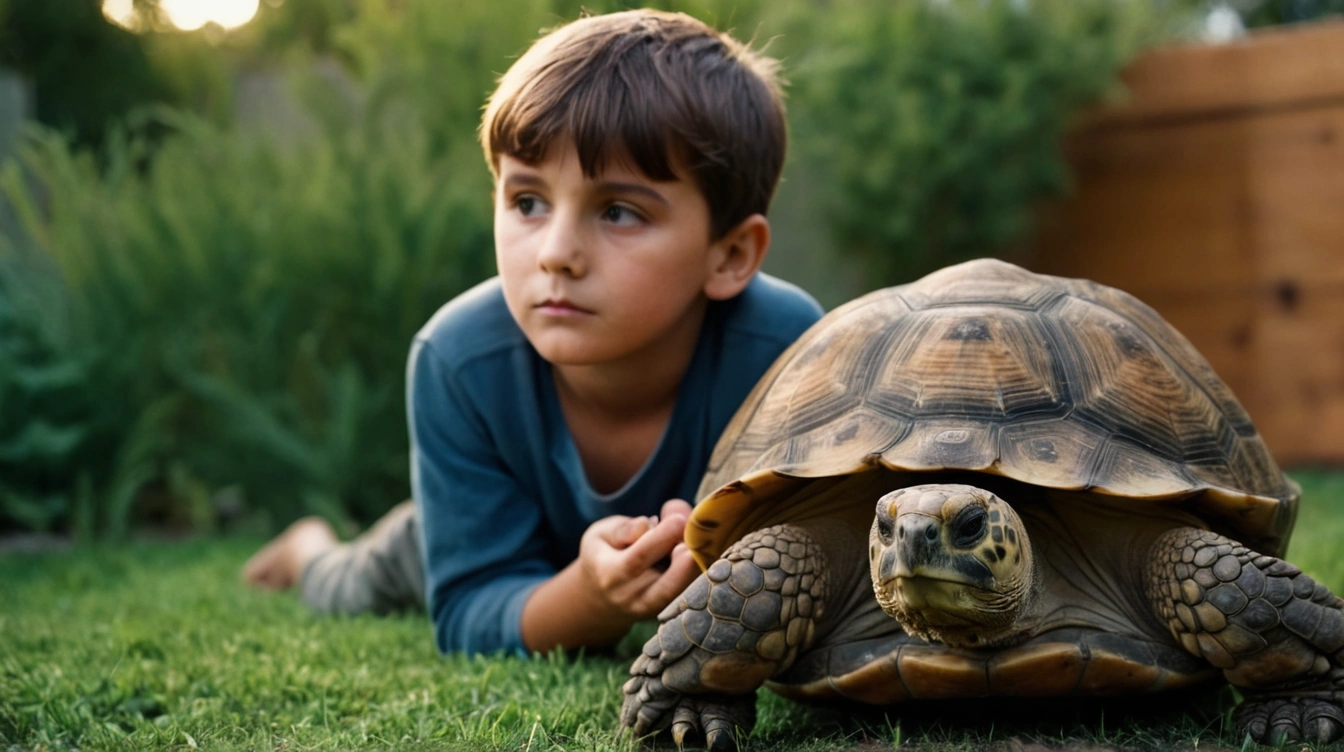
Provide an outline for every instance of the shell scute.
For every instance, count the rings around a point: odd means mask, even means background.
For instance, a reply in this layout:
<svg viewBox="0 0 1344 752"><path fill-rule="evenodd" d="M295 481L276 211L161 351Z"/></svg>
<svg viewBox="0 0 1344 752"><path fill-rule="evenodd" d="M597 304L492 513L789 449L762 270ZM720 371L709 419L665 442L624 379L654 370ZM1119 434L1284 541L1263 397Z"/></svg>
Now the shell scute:
<svg viewBox="0 0 1344 752"><path fill-rule="evenodd" d="M1031 645L1001 652L989 661L989 676L992 692L997 695L1022 696L1054 696L1067 694L1075 688L1086 664L1086 658L1080 645L1072 643L1054 642L1049 644Z"/></svg>
<svg viewBox="0 0 1344 752"><path fill-rule="evenodd" d="M1107 438L1083 423L1060 417L1042 420L1017 422L999 427L998 459L1005 465L1011 467L1032 467L1039 485L1060 489L1083 489L1091 483L1093 466Z"/></svg>
<svg viewBox="0 0 1344 752"><path fill-rule="evenodd" d="M1060 400L1060 379L1050 355L1050 345L1043 336L1037 313L978 305L955 310L928 310L912 312L904 325L893 325L890 337L870 341L868 362L880 364L878 372L861 385L864 402L883 414L908 420L931 414L958 414L970 419L990 421L1013 420L1040 414L1059 414L1067 408Z"/></svg>
<svg viewBox="0 0 1344 752"><path fill-rule="evenodd" d="M969 659L960 653L950 652L941 646L925 645L907 645L900 651L897 662L901 679L912 697L918 699L933 699L983 696L989 693L989 680L983 660Z"/></svg>
<svg viewBox="0 0 1344 752"><path fill-rule="evenodd" d="M1109 309L1093 301L1071 298L1058 307L1058 316L1049 322L1060 351L1062 366L1071 379L1077 419L1107 430L1125 442L1142 445L1147 451L1173 463L1225 466L1228 448L1236 442L1237 431L1222 414L1222 405L1211 396L1212 385L1192 376L1182 358L1173 357L1169 351L1173 346L1136 324L1126 312ZM1127 420L1116 420L1119 415L1129 416Z"/></svg>

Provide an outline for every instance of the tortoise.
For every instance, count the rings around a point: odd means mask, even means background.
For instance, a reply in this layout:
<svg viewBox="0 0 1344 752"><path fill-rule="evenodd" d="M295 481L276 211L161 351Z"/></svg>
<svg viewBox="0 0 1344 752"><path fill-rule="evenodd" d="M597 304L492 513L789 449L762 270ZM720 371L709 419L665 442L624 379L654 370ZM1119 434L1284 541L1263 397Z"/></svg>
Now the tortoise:
<svg viewBox="0 0 1344 752"><path fill-rule="evenodd" d="M943 269L910 284L870 293L825 315L773 364L730 422L712 456L684 537L703 573L659 615L660 625L630 669L620 719L640 737L669 729L676 743L728 748L754 724L756 690L763 685L794 699L889 704L931 697L1110 695L1177 689L1221 677L1244 694L1234 723L1257 740L1336 740L1344 728L1344 601L1280 557L1293 527L1301 489L1279 469L1243 408L1189 341L1133 295L1094 282L1034 274L1004 261L981 259Z"/></svg>

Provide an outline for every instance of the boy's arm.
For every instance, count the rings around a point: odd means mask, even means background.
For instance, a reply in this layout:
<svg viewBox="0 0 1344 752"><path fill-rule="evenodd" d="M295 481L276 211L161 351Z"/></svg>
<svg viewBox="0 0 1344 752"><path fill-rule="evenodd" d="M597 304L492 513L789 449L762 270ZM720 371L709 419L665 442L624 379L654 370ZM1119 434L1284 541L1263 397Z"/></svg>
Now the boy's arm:
<svg viewBox="0 0 1344 752"><path fill-rule="evenodd" d="M412 450L412 486L421 521L427 604L439 650L475 653L524 650L520 627L523 605L534 588L556 573L546 558L547 538L542 532L542 513L499 457L482 421L431 345L417 339L412 348L408 366L408 405Z"/></svg>

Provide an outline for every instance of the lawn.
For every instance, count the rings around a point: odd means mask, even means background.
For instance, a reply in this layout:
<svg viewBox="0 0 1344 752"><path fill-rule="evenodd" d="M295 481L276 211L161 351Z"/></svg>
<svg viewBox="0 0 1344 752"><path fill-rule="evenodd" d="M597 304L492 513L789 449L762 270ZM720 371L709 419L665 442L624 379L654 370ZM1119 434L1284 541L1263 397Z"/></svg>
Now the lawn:
<svg viewBox="0 0 1344 752"><path fill-rule="evenodd" d="M639 745L615 734L621 686L635 640L627 640L622 655L532 659L441 657L435 653L424 617L334 619L313 617L292 598L250 591L238 584L237 570L260 540L230 539L101 547L71 552L0 556L0 749L349 749L386 748L635 750ZM746 750L882 750L894 744L929 750L1062 748L1238 749L1243 746L1226 725L1231 692L1213 689L1186 696L1131 701L949 703L906 707L890 713L802 707L763 692L758 730L743 743ZM1298 473L1307 494L1288 558L1338 592L1344 592L1344 559L1337 551L1344 534L1344 473Z"/></svg>

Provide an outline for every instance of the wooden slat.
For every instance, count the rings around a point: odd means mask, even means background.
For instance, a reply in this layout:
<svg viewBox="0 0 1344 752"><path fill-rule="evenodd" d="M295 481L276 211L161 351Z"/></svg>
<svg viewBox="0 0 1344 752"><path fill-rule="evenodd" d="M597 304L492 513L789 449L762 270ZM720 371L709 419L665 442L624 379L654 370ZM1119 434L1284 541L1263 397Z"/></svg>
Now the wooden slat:
<svg viewBox="0 0 1344 752"><path fill-rule="evenodd" d="M1337 464L1344 462L1344 288L1311 287L1301 294L1296 305L1290 308L1271 295L1261 296L1253 336L1251 366L1255 369L1256 399L1247 407L1270 448L1282 464L1318 463Z"/></svg>
<svg viewBox="0 0 1344 752"><path fill-rule="evenodd" d="M1080 276L1095 274L1131 291L1162 292L1248 288L1266 283L1344 283L1344 105L1334 107L1196 122L1170 127L1083 132L1074 136L1070 150L1078 200L1048 208L1042 219L1044 241L1036 248L1036 262L1059 273ZM1087 237L1087 252L1076 250L1073 238Z"/></svg>
<svg viewBox="0 0 1344 752"><path fill-rule="evenodd" d="M1223 121L1192 127L1083 132L1070 141L1070 158L1075 175L1077 199L1052 208L1041 222L1044 239L1036 248L1037 264L1053 273L1090 277L1135 292L1209 290L1247 287L1251 279L1247 229L1244 224L1246 194L1245 127L1240 124Z"/></svg>
<svg viewBox="0 0 1344 752"><path fill-rule="evenodd" d="M1333 20L1261 31L1233 43L1172 46L1152 51L1130 65L1122 77L1130 94L1122 105L1103 108L1092 115L1093 125L1115 127L1268 108L1298 107L1323 100L1344 99L1344 20Z"/></svg>
<svg viewBox="0 0 1344 752"><path fill-rule="evenodd" d="M1344 101L1334 106L1248 119L1247 190L1250 194L1258 277L1263 280L1288 282L1301 286L1344 285ZM1344 58L1344 35L1341 35L1339 56Z"/></svg>

